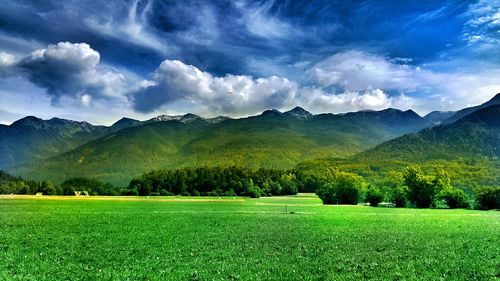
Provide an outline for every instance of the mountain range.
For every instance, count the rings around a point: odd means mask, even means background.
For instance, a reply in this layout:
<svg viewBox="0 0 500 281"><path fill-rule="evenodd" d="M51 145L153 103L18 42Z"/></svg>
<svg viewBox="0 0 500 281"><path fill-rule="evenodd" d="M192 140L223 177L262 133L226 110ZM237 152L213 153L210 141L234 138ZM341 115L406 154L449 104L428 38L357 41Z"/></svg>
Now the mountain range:
<svg viewBox="0 0 500 281"><path fill-rule="evenodd" d="M369 110L339 114L313 114L299 107L283 112L274 109L265 111L259 115L236 119L221 116L214 118L205 118L192 114L174 116L162 115L145 121L123 118L109 127L92 125L88 123L54 118L49 120L44 120L34 117L25 117L8 126L0 126L0 167L14 174L34 179L49 179L59 182L71 177L87 176L118 184L126 184L133 176L152 169L207 165L242 165L254 168L292 168L301 162L313 159L351 159L356 162L368 159L411 159L418 160L484 156L488 158L498 157L498 124L500 119L496 105L500 99L500 94L483 105L464 109L457 112L434 112L422 117L411 110L403 111L395 109L376 111Z"/></svg>

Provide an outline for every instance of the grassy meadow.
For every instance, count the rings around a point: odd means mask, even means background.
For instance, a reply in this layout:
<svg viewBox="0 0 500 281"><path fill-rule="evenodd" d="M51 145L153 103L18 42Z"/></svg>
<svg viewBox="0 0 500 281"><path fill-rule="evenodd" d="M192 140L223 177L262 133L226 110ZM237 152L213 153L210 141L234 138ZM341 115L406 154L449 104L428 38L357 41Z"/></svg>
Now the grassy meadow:
<svg viewBox="0 0 500 281"><path fill-rule="evenodd" d="M392 280L498 280L500 273L500 212L494 211L375 208L363 206L324 206L315 195L301 194L293 196L252 199L240 197L107 197L6 196L0 198L0 280L278 280L359 280L363 279Z"/></svg>

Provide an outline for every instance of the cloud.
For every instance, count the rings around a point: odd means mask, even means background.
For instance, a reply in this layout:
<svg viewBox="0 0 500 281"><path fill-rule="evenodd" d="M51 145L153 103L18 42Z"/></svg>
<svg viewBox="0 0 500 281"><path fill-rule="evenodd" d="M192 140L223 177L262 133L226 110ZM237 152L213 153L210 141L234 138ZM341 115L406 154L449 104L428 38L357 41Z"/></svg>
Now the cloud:
<svg viewBox="0 0 500 281"><path fill-rule="evenodd" d="M463 35L470 44L483 43L492 44L496 44L500 43L500 2L493 0L481 0L470 5L465 15L470 19L466 22Z"/></svg>
<svg viewBox="0 0 500 281"><path fill-rule="evenodd" d="M456 110L462 107L479 104L487 100L500 90L500 84L497 77L500 77L500 69L495 64L484 64L455 61L438 61L428 65L416 66L405 64L411 60L392 59L357 50L337 53L317 63L306 71L312 81L323 87L334 87L340 89L340 96L354 92L361 92L365 90L381 89L387 92L395 91L408 97L417 97L422 102L412 102L418 112L428 112L432 110ZM329 99L325 97L325 102L327 105ZM397 104L396 100L390 101ZM378 101L384 102L383 98Z"/></svg>
<svg viewBox="0 0 500 281"><path fill-rule="evenodd" d="M285 109L298 105L303 106L315 112L335 112L348 111L356 109L383 109L388 107L409 108L412 103L412 99L404 95L392 97L380 89L357 91L350 91L339 94L332 93L318 87L299 87L297 83L281 77L273 76L262 78L256 78L245 75L228 75L221 77L216 77L195 67L176 60L165 60L152 75L152 79L144 81L131 96L135 109L139 112L148 112L172 109L181 105L186 106L188 110L197 113L207 113L211 115L224 114L235 116L241 116L258 113L270 108Z"/></svg>
<svg viewBox="0 0 500 281"><path fill-rule="evenodd" d="M391 96L380 89L357 91L348 91L338 94L328 93L319 88L304 88L301 92L301 99L303 106L317 112L343 112L369 109L378 110L389 108L408 109L412 107L416 103L412 98L402 94L398 96Z"/></svg>
<svg viewBox="0 0 500 281"><path fill-rule="evenodd" d="M126 81L124 76L110 68L100 64L100 54L85 43L78 43L60 42L54 45L50 45L46 48L37 50L25 57L13 63L11 58L2 54L2 61L9 61L9 68L11 72L24 77L32 83L46 90L47 94L51 96L53 105L58 105L62 97L80 99L83 105L88 105L92 99L126 99L123 93L126 86Z"/></svg>
<svg viewBox="0 0 500 281"><path fill-rule="evenodd" d="M148 22L148 18L152 12L152 1L148 1L141 10L139 6L139 0L133 0L127 11L128 12L126 16L122 15L118 17L112 13L105 16L101 15L96 15L99 17L90 17L83 19L83 22L94 31L110 37L116 38L120 40L127 41L131 43L149 48L158 52L165 56L172 47L167 42L150 30Z"/></svg>
<svg viewBox="0 0 500 281"><path fill-rule="evenodd" d="M268 1L260 5L256 4L250 5L244 1L238 1L235 5L242 15L240 22L245 26L248 32L256 36L269 39L276 39L287 38L292 35L296 36L301 33L299 30L286 21L270 13L270 11L273 5L273 1Z"/></svg>
<svg viewBox="0 0 500 281"><path fill-rule="evenodd" d="M199 112L201 108L209 111L214 114L219 113L235 115L248 114L271 107L279 108L292 103L297 90L297 84L285 78L274 76L256 79L251 76L241 75L227 75L223 77L214 77L210 73L204 72L195 67L176 60L164 60L152 76L152 80L144 81L137 91L132 96L135 109L140 112L147 112L163 108L176 102L189 102L194 109Z"/></svg>
<svg viewBox="0 0 500 281"><path fill-rule="evenodd" d="M333 85L341 86L348 91L355 91L378 88L385 89L415 89L419 84L415 75L421 70L418 68L414 68L408 65L394 63L387 59L381 56L374 55L360 51L347 51L340 52L329 57L313 66L308 72L314 81L325 87Z"/></svg>
<svg viewBox="0 0 500 281"><path fill-rule="evenodd" d="M16 61L14 55L4 52L0 51L0 74L6 75L9 72Z"/></svg>

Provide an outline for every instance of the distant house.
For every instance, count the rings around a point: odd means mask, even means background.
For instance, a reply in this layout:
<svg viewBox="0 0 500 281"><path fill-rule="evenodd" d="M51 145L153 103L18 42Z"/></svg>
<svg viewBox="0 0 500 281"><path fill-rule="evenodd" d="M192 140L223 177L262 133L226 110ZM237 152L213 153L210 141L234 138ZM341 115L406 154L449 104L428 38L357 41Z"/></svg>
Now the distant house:
<svg viewBox="0 0 500 281"><path fill-rule="evenodd" d="M89 196L89 195L88 191L74 191L76 197L77 196Z"/></svg>
<svg viewBox="0 0 500 281"><path fill-rule="evenodd" d="M42 192L38 192L34 195L37 196L41 196L44 194Z"/></svg>

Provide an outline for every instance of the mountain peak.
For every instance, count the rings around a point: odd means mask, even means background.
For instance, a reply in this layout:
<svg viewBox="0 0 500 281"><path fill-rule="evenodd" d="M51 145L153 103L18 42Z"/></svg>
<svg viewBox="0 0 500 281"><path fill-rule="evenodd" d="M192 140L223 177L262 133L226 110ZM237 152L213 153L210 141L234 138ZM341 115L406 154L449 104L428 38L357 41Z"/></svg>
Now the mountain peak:
<svg viewBox="0 0 500 281"><path fill-rule="evenodd" d="M309 119L313 117L313 114L298 106L284 113L285 115L294 117L301 120L305 120Z"/></svg>
<svg viewBox="0 0 500 281"><path fill-rule="evenodd" d="M500 93L497 93L494 97L490 99L487 103L493 103L497 104L500 103Z"/></svg>
<svg viewBox="0 0 500 281"><path fill-rule="evenodd" d="M265 116L280 116L282 114L279 110L275 109L269 109L271 110L266 110L260 115Z"/></svg>
<svg viewBox="0 0 500 281"><path fill-rule="evenodd" d="M15 125L30 126L36 126L40 124L43 120L34 116L27 116L25 117L20 119L14 122L13 122L11 126Z"/></svg>
<svg viewBox="0 0 500 281"><path fill-rule="evenodd" d="M188 113L182 116L178 119L180 122L187 123L191 123L197 120L201 120L202 118L200 116L190 113Z"/></svg>
<svg viewBox="0 0 500 281"><path fill-rule="evenodd" d="M500 104L500 93L498 93L492 98L488 101L480 105L475 106L462 109L458 111L452 116L444 121L443 123L449 124L459 120L460 119L476 111L493 105L497 105Z"/></svg>
<svg viewBox="0 0 500 281"><path fill-rule="evenodd" d="M412 115L416 117L421 117L420 115L411 109L407 109L409 110L404 111L405 114Z"/></svg>
<svg viewBox="0 0 500 281"><path fill-rule="evenodd" d="M142 122L141 121L125 117L122 117L121 119L117 121L110 127L110 131L112 132L116 132L117 131L125 128L138 126L142 124Z"/></svg>
<svg viewBox="0 0 500 281"><path fill-rule="evenodd" d="M209 123L216 124L214 123L219 123L226 120L230 119L232 119L226 116L216 116L218 117L209 118L205 118L205 122L206 121Z"/></svg>

